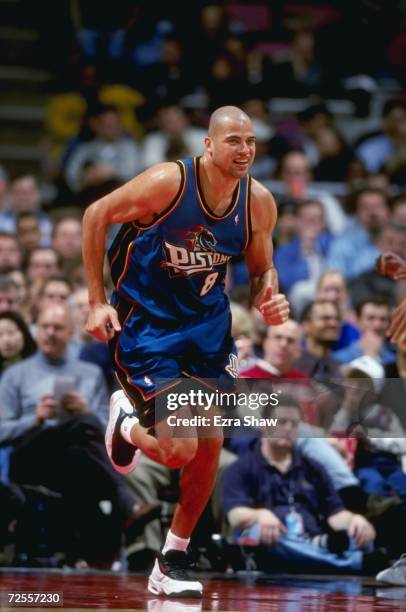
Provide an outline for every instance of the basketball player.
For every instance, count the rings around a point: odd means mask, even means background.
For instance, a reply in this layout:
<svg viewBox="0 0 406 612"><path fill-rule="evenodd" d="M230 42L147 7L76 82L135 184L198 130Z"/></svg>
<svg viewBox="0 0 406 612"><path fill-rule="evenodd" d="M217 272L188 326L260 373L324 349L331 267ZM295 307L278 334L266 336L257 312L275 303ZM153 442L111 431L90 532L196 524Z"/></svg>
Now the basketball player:
<svg viewBox="0 0 406 612"><path fill-rule="evenodd" d="M378 257L376 267L378 272L391 278L398 281L402 280L406 280L406 262L399 256L391 252L387 252ZM387 333L393 342L406 342L406 299L405 297L398 307L393 311L392 315L391 324Z"/></svg>
<svg viewBox="0 0 406 612"><path fill-rule="evenodd" d="M211 116L203 157L154 165L120 188L91 205L84 215L83 255L88 282L91 309L86 329L100 340L109 341L114 358L117 378L123 390L113 393L106 436L106 445L111 462L119 473L127 474L135 468L140 452L170 468L183 468L181 479L181 494L166 541L149 577L148 588L154 594L170 596L202 596L202 585L188 576L186 550L193 530L211 494L215 481L222 437L155 438L154 396L165 391L155 382L160 379L172 380L174 386L184 376L219 380L238 376L236 352L230 333L230 310L224 287L227 262L244 251L250 278L252 301L269 325L283 324L288 318L289 306L285 296L278 293L278 278L272 262L272 233L276 220L276 208L273 197L265 187L247 175L255 155L255 136L251 120L244 112L233 106L218 108ZM115 288L109 305L106 300L103 284L103 269L106 229L111 222L123 224L109 251L110 267Z"/></svg>

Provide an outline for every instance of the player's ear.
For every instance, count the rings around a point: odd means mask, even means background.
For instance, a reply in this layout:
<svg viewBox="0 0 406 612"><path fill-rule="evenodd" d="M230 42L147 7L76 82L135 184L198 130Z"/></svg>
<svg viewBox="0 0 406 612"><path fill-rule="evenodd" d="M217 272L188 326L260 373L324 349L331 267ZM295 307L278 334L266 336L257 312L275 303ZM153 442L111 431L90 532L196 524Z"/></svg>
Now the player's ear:
<svg viewBox="0 0 406 612"><path fill-rule="evenodd" d="M212 139L208 136L206 136L204 141L205 145L205 148L207 152L211 155L212 153Z"/></svg>

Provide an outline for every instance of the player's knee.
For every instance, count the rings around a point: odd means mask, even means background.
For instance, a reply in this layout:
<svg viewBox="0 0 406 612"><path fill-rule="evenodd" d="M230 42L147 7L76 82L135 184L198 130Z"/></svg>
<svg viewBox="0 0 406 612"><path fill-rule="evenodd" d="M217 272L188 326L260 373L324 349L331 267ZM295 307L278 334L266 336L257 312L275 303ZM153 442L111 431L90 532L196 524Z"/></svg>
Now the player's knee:
<svg viewBox="0 0 406 612"><path fill-rule="evenodd" d="M183 467L192 461L196 453L198 444L196 439L190 438L192 439L172 440L167 444L161 445L161 453L166 466L171 469L177 469Z"/></svg>

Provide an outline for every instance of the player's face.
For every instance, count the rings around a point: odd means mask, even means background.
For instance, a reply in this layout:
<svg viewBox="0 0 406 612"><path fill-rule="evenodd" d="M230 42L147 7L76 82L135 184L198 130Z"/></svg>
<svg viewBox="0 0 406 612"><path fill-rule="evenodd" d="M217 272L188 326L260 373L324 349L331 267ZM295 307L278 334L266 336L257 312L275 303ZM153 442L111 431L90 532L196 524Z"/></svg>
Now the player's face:
<svg viewBox="0 0 406 612"><path fill-rule="evenodd" d="M254 160L255 154L255 136L251 122L228 121L222 127L217 129L216 133L211 137L206 139L206 149L214 165L224 173L230 176L238 179L246 175Z"/></svg>

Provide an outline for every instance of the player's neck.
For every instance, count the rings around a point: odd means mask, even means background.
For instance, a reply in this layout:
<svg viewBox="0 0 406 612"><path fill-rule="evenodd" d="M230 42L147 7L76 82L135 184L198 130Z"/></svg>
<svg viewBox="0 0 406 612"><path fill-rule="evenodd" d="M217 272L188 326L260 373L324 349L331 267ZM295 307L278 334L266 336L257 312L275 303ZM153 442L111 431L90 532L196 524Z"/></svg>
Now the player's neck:
<svg viewBox="0 0 406 612"><path fill-rule="evenodd" d="M199 168L200 174L200 180L205 199L211 209L215 212L217 208L226 208L230 202L240 179L232 177L227 177L217 168L203 155L200 160Z"/></svg>

